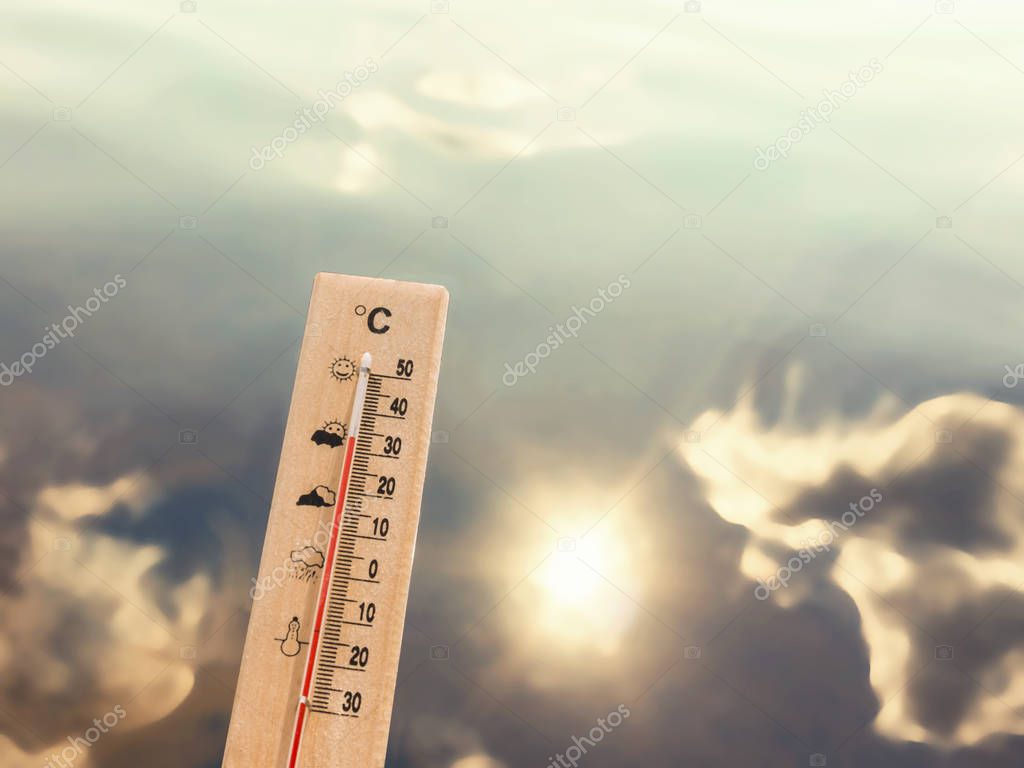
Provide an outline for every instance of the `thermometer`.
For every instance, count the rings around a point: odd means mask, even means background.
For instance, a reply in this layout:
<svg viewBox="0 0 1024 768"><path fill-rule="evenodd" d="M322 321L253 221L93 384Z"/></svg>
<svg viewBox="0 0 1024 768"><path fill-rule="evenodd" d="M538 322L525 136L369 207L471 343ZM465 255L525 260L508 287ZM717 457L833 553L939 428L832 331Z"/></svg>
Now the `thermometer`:
<svg viewBox="0 0 1024 768"><path fill-rule="evenodd" d="M447 290L438 286L321 273L315 280L258 576L252 581L253 602L223 764L227 768L379 768L384 765L436 391L448 299Z"/></svg>

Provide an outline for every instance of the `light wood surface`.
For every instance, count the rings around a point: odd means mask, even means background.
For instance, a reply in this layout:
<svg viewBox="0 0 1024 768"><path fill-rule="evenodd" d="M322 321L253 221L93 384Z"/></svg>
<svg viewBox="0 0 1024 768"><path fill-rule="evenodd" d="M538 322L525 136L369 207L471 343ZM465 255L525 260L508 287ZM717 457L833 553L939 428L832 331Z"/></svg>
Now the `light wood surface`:
<svg viewBox="0 0 1024 768"><path fill-rule="evenodd" d="M258 577L252 585L253 603L223 764L227 768L286 768L323 570L317 566L328 549L334 508L329 491L337 493L345 447L337 443L338 422L348 425L361 355L372 353L370 392L355 455L352 485L344 512L310 706L298 763L303 768L378 768L384 764L427 457L448 300L447 290L438 286L321 273L315 279Z"/></svg>

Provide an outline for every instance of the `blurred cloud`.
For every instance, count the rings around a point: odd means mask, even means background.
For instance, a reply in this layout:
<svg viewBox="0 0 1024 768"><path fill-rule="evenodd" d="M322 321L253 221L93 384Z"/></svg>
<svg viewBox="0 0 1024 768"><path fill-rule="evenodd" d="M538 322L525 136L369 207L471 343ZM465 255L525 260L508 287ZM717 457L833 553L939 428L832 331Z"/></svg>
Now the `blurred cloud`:
<svg viewBox="0 0 1024 768"><path fill-rule="evenodd" d="M467 155L482 158L503 158L522 150L531 138L531 134L461 121L447 120L417 109L389 94L379 92L360 94L353 100L347 111L356 123L368 134L384 138L390 133L397 133L435 149L458 155Z"/></svg>
<svg viewBox="0 0 1024 768"><path fill-rule="evenodd" d="M792 576L793 585L773 593L771 599L794 611L831 580L856 602L871 660L871 684L882 706L874 725L880 734L893 739L911 739L946 747L976 744L1001 733L1024 733L1021 668L1013 663L1024 635L1020 587L1024 582L1024 527L1020 515L1023 413L1018 408L965 393L931 400L912 410L899 413L895 402L882 400L872 414L860 420L836 418L811 428L796 426L784 417L772 425L765 424L748 400L729 412L709 411L695 421L692 428L702 434L699 446L682 444L679 457L696 470L718 515L745 527L751 536L741 562L749 579L768 581L793 553L833 522L846 522L850 529L837 534L821 566ZM859 518L846 511L874 487L880 501Z"/></svg>
<svg viewBox="0 0 1024 768"><path fill-rule="evenodd" d="M123 478L105 487L52 487L44 490L32 511L22 563L35 564L16 590L0 606L5 631L0 639L0 662L4 684L0 690L0 707L32 723L31 731L11 730L17 742L27 746L38 740L56 750L67 735L77 733L83 714L87 724L120 702L129 713L124 730L141 727L166 717L186 699L195 680L191 662L181 660L180 647L199 643L200 622L212 601L209 580L197 577L176 587L165 596L178 609L176 618L165 615L151 594L147 576L162 556L158 547L141 547L107 536L84 532L74 524L80 516L103 514L137 483L134 478ZM18 760L21 747L10 745L5 760Z"/></svg>
<svg viewBox="0 0 1024 768"><path fill-rule="evenodd" d="M432 99L449 102L473 109L507 110L533 102L544 102L544 97L519 76L499 70L468 72L453 68L432 70L421 77L416 84L419 93Z"/></svg>

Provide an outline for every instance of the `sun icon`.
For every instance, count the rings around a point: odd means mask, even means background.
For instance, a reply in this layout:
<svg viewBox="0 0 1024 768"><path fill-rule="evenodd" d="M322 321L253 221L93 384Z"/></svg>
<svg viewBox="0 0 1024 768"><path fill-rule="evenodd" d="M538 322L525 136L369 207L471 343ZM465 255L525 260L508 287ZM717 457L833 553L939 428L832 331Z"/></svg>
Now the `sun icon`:
<svg viewBox="0 0 1024 768"><path fill-rule="evenodd" d="M344 437L346 433L346 425L340 421L334 420L329 420L323 425L322 429L327 432L340 435Z"/></svg>
<svg viewBox="0 0 1024 768"><path fill-rule="evenodd" d="M335 359L330 368L332 376L339 381L346 381L352 378L355 371L355 365L353 361L345 357L340 357Z"/></svg>

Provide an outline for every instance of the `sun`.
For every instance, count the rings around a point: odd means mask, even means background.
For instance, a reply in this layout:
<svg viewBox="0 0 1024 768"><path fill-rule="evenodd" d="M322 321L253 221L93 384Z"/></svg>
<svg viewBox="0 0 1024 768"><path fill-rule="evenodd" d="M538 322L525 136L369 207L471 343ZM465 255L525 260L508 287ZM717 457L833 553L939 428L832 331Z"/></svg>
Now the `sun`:
<svg viewBox="0 0 1024 768"><path fill-rule="evenodd" d="M352 378L355 371L355 365L353 361L345 357L340 357L334 360L330 368L332 376L339 381L346 381Z"/></svg>
<svg viewBox="0 0 1024 768"><path fill-rule="evenodd" d="M627 577L628 567L617 552L606 552L604 543L596 540L579 539L574 550L556 549L524 583L522 593L526 615L520 617L520 631L529 626L524 642L540 644L561 657L584 651L599 653L610 656L620 652L624 642L637 618L638 607L624 592L620 584L634 586Z"/></svg>
<svg viewBox="0 0 1024 768"><path fill-rule="evenodd" d="M610 657L623 651L623 646L643 612L636 600L644 600L649 590L649 569L642 553L646 548L644 541L628 523L631 506L627 503L591 530L591 523L600 507L594 504L585 490L580 490L578 501L561 497L553 508L562 512L560 523L564 532L582 535L559 537L552 551L526 579L513 597L515 622L526 646L541 648L563 660L579 653L596 653Z"/></svg>
<svg viewBox="0 0 1024 768"><path fill-rule="evenodd" d="M473 554L467 564L476 580L493 581L497 594L506 594L493 616L495 630L515 639L513 655L528 662L540 686L551 680L551 669L582 664L595 656L610 660L628 651L629 639L645 619L643 608L655 587L651 536L635 524L639 511L631 499L623 499L610 514L605 490L584 477L562 477L556 485L545 478L539 482L525 482L520 497L550 525L524 526L518 518L489 524L474 540Z"/></svg>
<svg viewBox="0 0 1024 768"><path fill-rule="evenodd" d="M537 579L547 602L557 609L561 609L586 603L594 598L599 588L600 577L573 553L556 551L548 561L537 571Z"/></svg>

